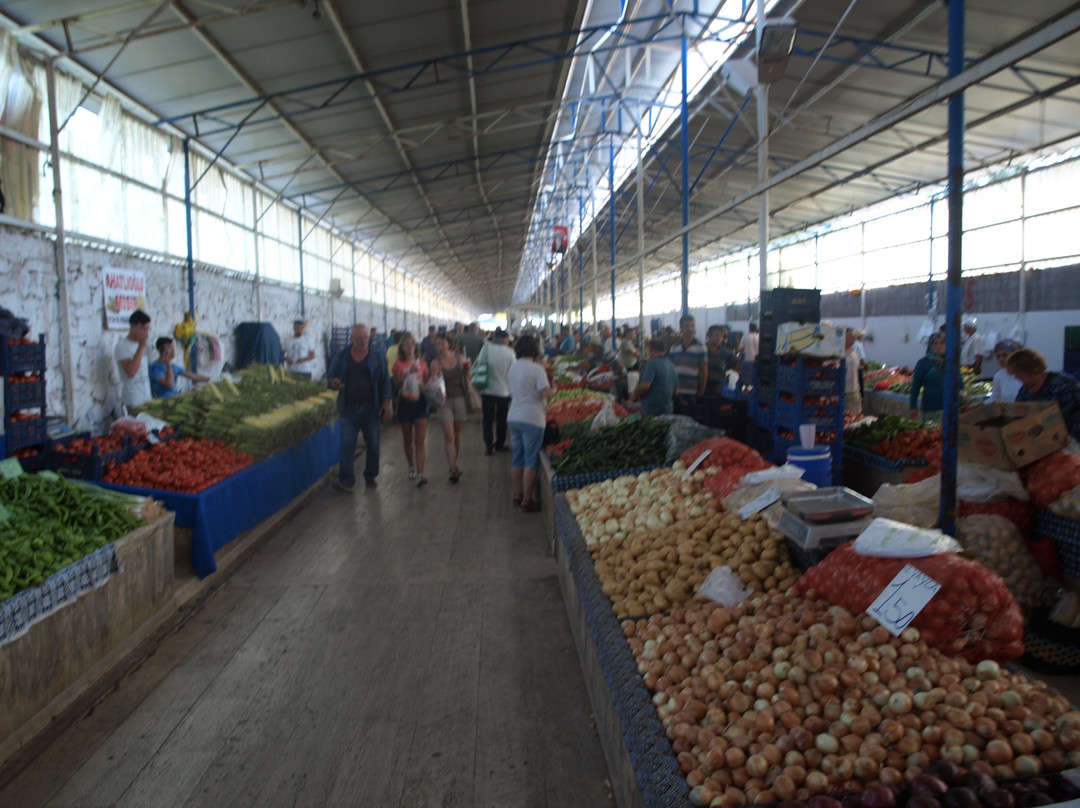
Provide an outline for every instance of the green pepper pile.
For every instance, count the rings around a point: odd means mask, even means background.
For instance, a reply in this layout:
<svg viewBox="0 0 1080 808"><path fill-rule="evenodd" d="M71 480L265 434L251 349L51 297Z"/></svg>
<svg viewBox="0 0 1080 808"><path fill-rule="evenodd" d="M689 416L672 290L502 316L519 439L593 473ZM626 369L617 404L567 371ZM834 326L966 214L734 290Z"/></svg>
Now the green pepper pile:
<svg viewBox="0 0 1080 808"><path fill-rule="evenodd" d="M924 429L927 425L923 421L910 419L896 414L891 414L879 418L872 422L862 424L847 431L844 436L845 444L861 449L868 450L904 431Z"/></svg>
<svg viewBox="0 0 1080 808"><path fill-rule="evenodd" d="M662 465L666 457L669 425L665 420L628 418L612 426L586 432L575 439L573 444L564 452L555 472L559 475L572 475L648 466Z"/></svg>
<svg viewBox="0 0 1080 808"><path fill-rule="evenodd" d="M0 602L24 589L42 584L53 573L132 531L141 522L126 507L98 496L55 475L45 476L23 474L17 477L0 481L0 502L10 515L0 523Z"/></svg>

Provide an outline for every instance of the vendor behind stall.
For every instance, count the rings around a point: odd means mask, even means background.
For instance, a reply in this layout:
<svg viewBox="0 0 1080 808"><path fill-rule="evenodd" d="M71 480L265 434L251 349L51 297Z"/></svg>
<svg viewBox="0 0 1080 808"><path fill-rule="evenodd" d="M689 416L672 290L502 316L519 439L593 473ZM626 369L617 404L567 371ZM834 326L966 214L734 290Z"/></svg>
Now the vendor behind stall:
<svg viewBox="0 0 1080 808"><path fill-rule="evenodd" d="M165 336L158 339L155 345L159 355L158 360L150 364L148 370L152 397L157 398L170 398L178 395L180 391L177 386L177 378L183 377L196 382L209 382L209 377L186 370L183 365L174 362L175 354L175 345L172 338Z"/></svg>
<svg viewBox="0 0 1080 808"><path fill-rule="evenodd" d="M983 336L977 332L977 324L974 317L965 317L962 324L964 337L961 349L961 366L970 367L977 377L982 373L982 365L985 346Z"/></svg>
<svg viewBox="0 0 1080 808"><path fill-rule="evenodd" d="M1066 428L1075 443L1080 440L1080 382L1067 375L1048 371L1045 358L1041 353L1029 348L1020 348L1011 354L1006 362L1008 370L1022 385L1016 396L1016 401L1054 401L1059 405Z"/></svg>
<svg viewBox="0 0 1080 808"><path fill-rule="evenodd" d="M993 376L991 393L988 398L988 402L1002 402L1007 403L1014 402L1022 385L1020 381L1010 374L1007 367L1008 360L1011 355L1022 347L1017 341L1009 339L998 341L994 347L994 354L1001 368Z"/></svg>
<svg viewBox="0 0 1080 808"><path fill-rule="evenodd" d="M927 420L940 420L944 404L944 371L945 335L936 332L930 338L927 354L915 364L909 401L910 417L915 418L922 417ZM921 409L918 405L920 394L922 394Z"/></svg>

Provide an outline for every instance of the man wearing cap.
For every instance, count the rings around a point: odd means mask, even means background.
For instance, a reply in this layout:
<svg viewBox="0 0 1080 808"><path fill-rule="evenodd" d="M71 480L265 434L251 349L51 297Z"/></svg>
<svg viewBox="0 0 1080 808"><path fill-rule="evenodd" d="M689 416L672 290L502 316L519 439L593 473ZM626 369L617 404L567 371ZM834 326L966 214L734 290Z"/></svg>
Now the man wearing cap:
<svg viewBox="0 0 1080 808"><path fill-rule="evenodd" d="M309 379L313 377L314 363L316 353L310 339L305 335L306 321L298 318L293 324L293 336L287 341L285 351L285 361L287 369L291 372Z"/></svg>
<svg viewBox="0 0 1080 808"><path fill-rule="evenodd" d="M516 359L515 351L509 347L509 334L499 326L495 331L490 342L486 343L482 350L486 351L489 383L487 388L482 391L482 428L486 455L492 455L494 451L510 451L507 442L507 419L510 403L509 371Z"/></svg>
<svg viewBox="0 0 1080 808"><path fill-rule="evenodd" d="M982 364L985 347L982 336L977 331L975 317L966 317L963 321L963 330L965 337L961 350L961 365L972 368L977 377L981 372Z"/></svg>

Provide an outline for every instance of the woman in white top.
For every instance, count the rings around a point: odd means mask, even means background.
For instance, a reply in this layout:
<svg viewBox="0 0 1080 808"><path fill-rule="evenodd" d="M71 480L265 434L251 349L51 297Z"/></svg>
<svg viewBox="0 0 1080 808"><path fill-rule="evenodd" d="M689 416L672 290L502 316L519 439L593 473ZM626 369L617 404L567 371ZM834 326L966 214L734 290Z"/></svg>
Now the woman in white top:
<svg viewBox="0 0 1080 808"><path fill-rule="evenodd" d="M1010 355L1022 347L1018 341L1007 339L995 343L994 354L1001 368L993 376L991 393L987 401L1009 403L1014 402L1022 384L1018 379L1008 373L1006 366Z"/></svg>
<svg viewBox="0 0 1080 808"><path fill-rule="evenodd" d="M514 503L520 505L525 512L533 512L540 509L540 505L533 497L541 447L546 424L546 401L555 393L555 387L549 383L546 370L535 361L539 355L539 345L533 336L521 336L514 347L517 358L508 373L511 403L507 418L512 448L511 473L514 490Z"/></svg>

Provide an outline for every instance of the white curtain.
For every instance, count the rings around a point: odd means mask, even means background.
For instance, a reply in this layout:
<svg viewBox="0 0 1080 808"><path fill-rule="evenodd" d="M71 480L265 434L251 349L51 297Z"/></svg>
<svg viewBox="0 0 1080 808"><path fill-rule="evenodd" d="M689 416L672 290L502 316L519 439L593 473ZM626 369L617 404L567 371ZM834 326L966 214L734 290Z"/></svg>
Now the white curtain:
<svg viewBox="0 0 1080 808"><path fill-rule="evenodd" d="M0 82L6 77L6 83L0 83L4 94L2 123L7 127L33 138L38 138L43 96L36 85L34 64L18 56L14 39L7 34L0 45ZM5 214L31 220L38 195L41 159L40 150L4 138L0 166L0 174L6 199Z"/></svg>

